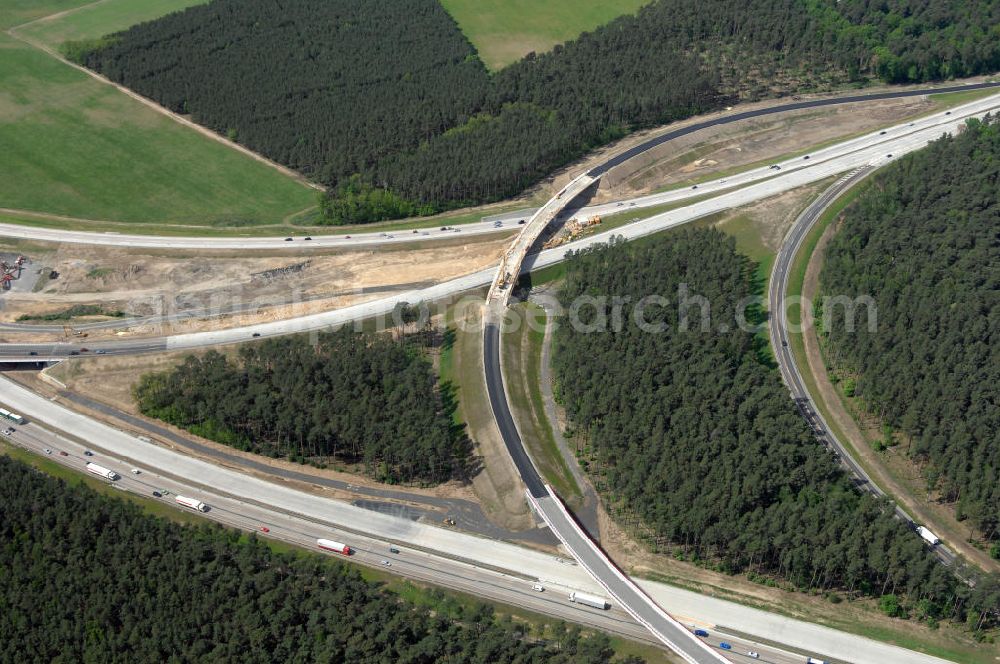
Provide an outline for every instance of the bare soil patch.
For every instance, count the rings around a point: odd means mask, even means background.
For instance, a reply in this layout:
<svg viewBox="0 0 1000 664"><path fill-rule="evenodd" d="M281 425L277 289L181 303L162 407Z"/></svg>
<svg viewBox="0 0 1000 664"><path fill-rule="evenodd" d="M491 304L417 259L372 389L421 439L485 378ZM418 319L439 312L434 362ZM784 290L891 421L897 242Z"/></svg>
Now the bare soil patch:
<svg viewBox="0 0 1000 664"><path fill-rule="evenodd" d="M496 262L507 238L493 239L447 246L431 245L396 251L372 250L291 255L241 255L237 253L159 252L59 244L33 262L32 269L47 274L55 270L59 277L40 281L34 292L4 292L0 298L3 304L0 320L13 323L22 314L38 315L61 311L76 304L100 304L107 310L123 311L131 317L195 314L190 318L153 325L122 326L92 332L90 336L135 336L215 329L281 319L336 308L384 296L389 293L428 285L483 269ZM26 335L17 335L18 340L27 341ZM50 340L42 333L37 340Z"/></svg>

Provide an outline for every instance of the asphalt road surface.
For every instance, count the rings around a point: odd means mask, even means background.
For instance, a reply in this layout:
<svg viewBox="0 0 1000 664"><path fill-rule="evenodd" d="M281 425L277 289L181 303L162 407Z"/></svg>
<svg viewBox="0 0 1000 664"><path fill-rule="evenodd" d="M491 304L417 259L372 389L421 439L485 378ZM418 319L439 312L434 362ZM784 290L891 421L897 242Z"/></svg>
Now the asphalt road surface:
<svg viewBox="0 0 1000 664"><path fill-rule="evenodd" d="M828 148L836 153L820 160L800 158L800 167L775 170L774 175L737 189L728 189L729 182L718 181L714 184L724 189L717 195L552 249L528 255L521 272L554 264L564 260L567 252L606 242L617 236L627 240L647 236L713 214L777 195L867 165L881 165L924 146L944 133L957 131L969 117L980 117L1000 107L1000 94L960 106L946 113L938 113L922 120L903 124ZM498 269L491 268L428 287L411 289L350 307L277 321L207 332L196 332L156 338L92 343L20 344L0 344L0 361L32 361L64 358L86 347L91 354L99 350L107 354L131 354L164 350L181 350L248 341L257 337L277 336L326 329L354 321L389 314L398 302L431 302L492 283ZM706 183L700 187L708 188L714 183Z"/></svg>
<svg viewBox="0 0 1000 664"><path fill-rule="evenodd" d="M613 625L587 622L604 619L598 610L571 604L564 598L572 590L601 594L603 590L576 562L540 551L364 509L325 496L321 486L309 492L290 487L279 478L268 481L148 443L68 409L0 376L0 405L26 416L28 423L17 427L13 440L19 445L31 437L52 451L55 460L59 450L71 451L79 462L85 445L100 464L118 470L127 482L137 479L191 496L239 514L241 527L254 529L262 525L299 531L297 542L311 547L317 537L327 536L362 548L384 558L389 544L444 561L447 569L486 575L491 581L500 578L516 593L506 598L494 597L490 584L473 582L463 588L452 585L451 571L439 574L433 582L556 616L571 610L572 620L615 632ZM877 662L881 664L941 664L943 660L832 629L650 581L639 580L642 590L689 628L705 628L713 635L706 642L717 649L723 635L751 635L746 646L760 652L764 661L796 662L811 654L833 662ZM799 655L787 659L765 658L763 647L752 647L757 640L780 644ZM529 589L535 581L547 588L538 599ZM617 607L606 614L622 621L623 615ZM139 476L124 477L132 467L142 470ZM214 518L225 512L214 509L204 516ZM736 653L735 661L749 661L744 654Z"/></svg>
<svg viewBox="0 0 1000 664"><path fill-rule="evenodd" d="M420 516L429 522L440 523L445 518L454 519L459 530L505 541L549 545L556 544L555 536L545 530L512 531L494 524L484 514L479 504L471 500L433 496L400 490L361 486L344 481L270 465L253 459L200 443L193 439L176 433L170 429L148 421L76 393L65 391L58 394L60 398L111 417L139 435L145 435L232 468L282 479L350 492L367 498L367 500L355 500L352 504L388 514L404 514L409 518Z"/></svg>
<svg viewBox="0 0 1000 664"><path fill-rule="evenodd" d="M716 664L729 661L721 652L711 648L664 611L613 563L586 534L565 509L559 498L542 480L527 452L510 410L503 377L499 326L508 303L514 280L508 277L518 274L527 252L548 224L556 218L563 207L568 205L594 181L590 176L575 178L533 216L512 246L502 257L497 277L491 285L483 318L484 340L483 346L484 376L492 412L500 434L522 480L526 485L529 502L570 553L613 598L632 617L689 664Z"/></svg>
<svg viewBox="0 0 1000 664"><path fill-rule="evenodd" d="M726 661L719 653L708 648L654 602L603 553L564 509L560 500L541 480L528 455L510 412L504 388L498 326L509 298L512 282L511 275L518 273L532 241L580 191L579 182L586 186L610 167L665 141L710 126L710 122L677 130L641 145L611 161L575 179L547 203L528 223L510 249L505 252L487 298L487 310L484 316L484 371L492 412L507 449L525 484L530 502L573 556L625 610L686 661L695 664ZM835 161L835 155L877 149L883 151L887 162L895 156L884 151L887 141L849 141L822 155L825 162ZM897 150L908 151L926 143L927 123L918 128L915 122L893 133L902 134ZM826 193L810 210L822 210L837 196L835 191ZM862 171L871 169L881 159L873 154ZM850 176L840 180L844 187L853 180ZM809 161L819 155L807 154L801 160ZM768 170L781 171L781 165L771 165ZM801 109L823 104L803 103ZM787 258L781 274L787 276ZM729 186L721 179L717 186ZM888 131L880 131L878 136L886 136ZM743 117L755 117L752 112Z"/></svg>
<svg viewBox="0 0 1000 664"><path fill-rule="evenodd" d="M548 490L528 456L516 427L507 401L500 364L500 350L499 327L495 322L489 321L484 325L484 369L488 395L492 410L506 448L529 492L534 498L540 498L548 495Z"/></svg>
<svg viewBox="0 0 1000 664"><path fill-rule="evenodd" d="M270 237L178 237L75 231L29 227L16 224L0 224L0 235L32 240L141 248L234 249L268 249L297 250L313 248L362 248L378 245L402 244L453 238L457 232L464 236L509 232L517 227L517 222L528 219L534 211L518 211L504 215L492 215L479 222L454 226L440 224L419 229L312 236L301 235ZM1000 87L999 82L907 90L800 101L718 117L664 133L611 157L585 174L596 178L633 157L676 138L706 129L748 119L797 110L861 102ZM666 202L694 196L695 192L674 192L660 200ZM612 211L618 204L583 209L585 215Z"/></svg>
<svg viewBox="0 0 1000 664"><path fill-rule="evenodd" d="M841 195L871 172L872 168L861 168L840 179L807 208L796 220L783 241L773 266L768 298L771 315L769 321L771 343L782 376L797 406L819 440L832 450L839 460L856 479L858 487L880 497L887 496L853 457L845 444L834 434L809 393L788 342L789 337L786 300L791 268L806 236L823 214ZM956 554L942 544L934 546L934 553L945 565L952 566L957 558ZM914 537L919 537L915 530L916 525L908 513L895 504L896 515L914 528Z"/></svg>
<svg viewBox="0 0 1000 664"><path fill-rule="evenodd" d="M935 94L1000 87L1000 82L995 82L915 90L898 91L803 101L786 104L780 106L739 113L716 120L702 122L655 137L628 150L591 169L587 174L596 177L640 154L675 138L686 135L705 128L741 120L765 116L774 112L779 107L781 112L850 103L920 96L931 93Z"/></svg>

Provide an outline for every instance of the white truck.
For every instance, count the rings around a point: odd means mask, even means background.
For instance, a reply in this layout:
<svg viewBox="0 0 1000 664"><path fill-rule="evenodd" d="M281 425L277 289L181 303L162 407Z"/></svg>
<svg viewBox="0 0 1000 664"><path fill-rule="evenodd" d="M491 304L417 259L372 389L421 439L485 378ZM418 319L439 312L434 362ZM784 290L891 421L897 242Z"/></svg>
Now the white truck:
<svg viewBox="0 0 1000 664"><path fill-rule="evenodd" d="M176 502L181 505L197 511L204 512L208 512L208 506L204 503L196 499L178 495L174 498Z"/></svg>
<svg viewBox="0 0 1000 664"><path fill-rule="evenodd" d="M348 556L352 555L353 551L350 547L342 543L327 539L319 538L321 539L317 539L317 546L321 549Z"/></svg>
<svg viewBox="0 0 1000 664"><path fill-rule="evenodd" d="M569 594L569 601L604 610L608 609L610 605L604 597L574 591Z"/></svg>
<svg viewBox="0 0 1000 664"><path fill-rule="evenodd" d="M935 546L939 544L941 540L932 532L924 526L917 526L916 530L919 535L928 543L932 546Z"/></svg>
<svg viewBox="0 0 1000 664"><path fill-rule="evenodd" d="M86 470L92 473L110 481L114 481L120 478L118 474L111 470L97 464L90 462L86 463Z"/></svg>

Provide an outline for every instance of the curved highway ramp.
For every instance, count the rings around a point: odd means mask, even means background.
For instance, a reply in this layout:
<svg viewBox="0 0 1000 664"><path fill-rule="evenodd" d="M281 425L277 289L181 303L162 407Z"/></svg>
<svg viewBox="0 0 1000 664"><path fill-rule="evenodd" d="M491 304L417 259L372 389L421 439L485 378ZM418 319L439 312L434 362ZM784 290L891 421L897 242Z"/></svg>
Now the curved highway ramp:
<svg viewBox="0 0 1000 664"><path fill-rule="evenodd" d="M500 355L500 326L525 257L550 222L557 218L564 208L600 177L584 174L575 178L533 216L505 253L487 297L484 315L484 374L493 415L510 456L527 488L526 492L531 505L570 553L628 614L645 627L659 640L691 664L715 664L728 661L673 619L620 570L614 564L584 532L568 512L560 499L543 481L526 451L507 401Z"/></svg>
<svg viewBox="0 0 1000 664"><path fill-rule="evenodd" d="M484 367L488 395L494 416L507 449L520 475L527 487L526 491L530 504L583 568L610 594L614 601L662 642L691 664L715 664L728 661L696 637L662 609L626 575L620 571L601 549L585 534L550 487L544 483L528 455L516 426L506 397L500 359L499 323L488 315L484 332Z"/></svg>

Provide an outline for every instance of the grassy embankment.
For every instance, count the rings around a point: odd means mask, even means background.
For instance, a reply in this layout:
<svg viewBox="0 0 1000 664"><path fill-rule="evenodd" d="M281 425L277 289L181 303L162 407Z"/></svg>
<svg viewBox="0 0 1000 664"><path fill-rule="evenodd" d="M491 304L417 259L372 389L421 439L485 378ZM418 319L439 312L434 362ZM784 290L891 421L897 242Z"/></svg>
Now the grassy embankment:
<svg viewBox="0 0 1000 664"><path fill-rule="evenodd" d="M541 365L541 352L544 338L545 312L540 306L533 303L523 303L512 306L512 310L521 323L504 333L502 339L502 359L509 404L527 450L543 478L561 498L573 505L582 498L582 493L558 447L545 410L540 387Z"/></svg>

